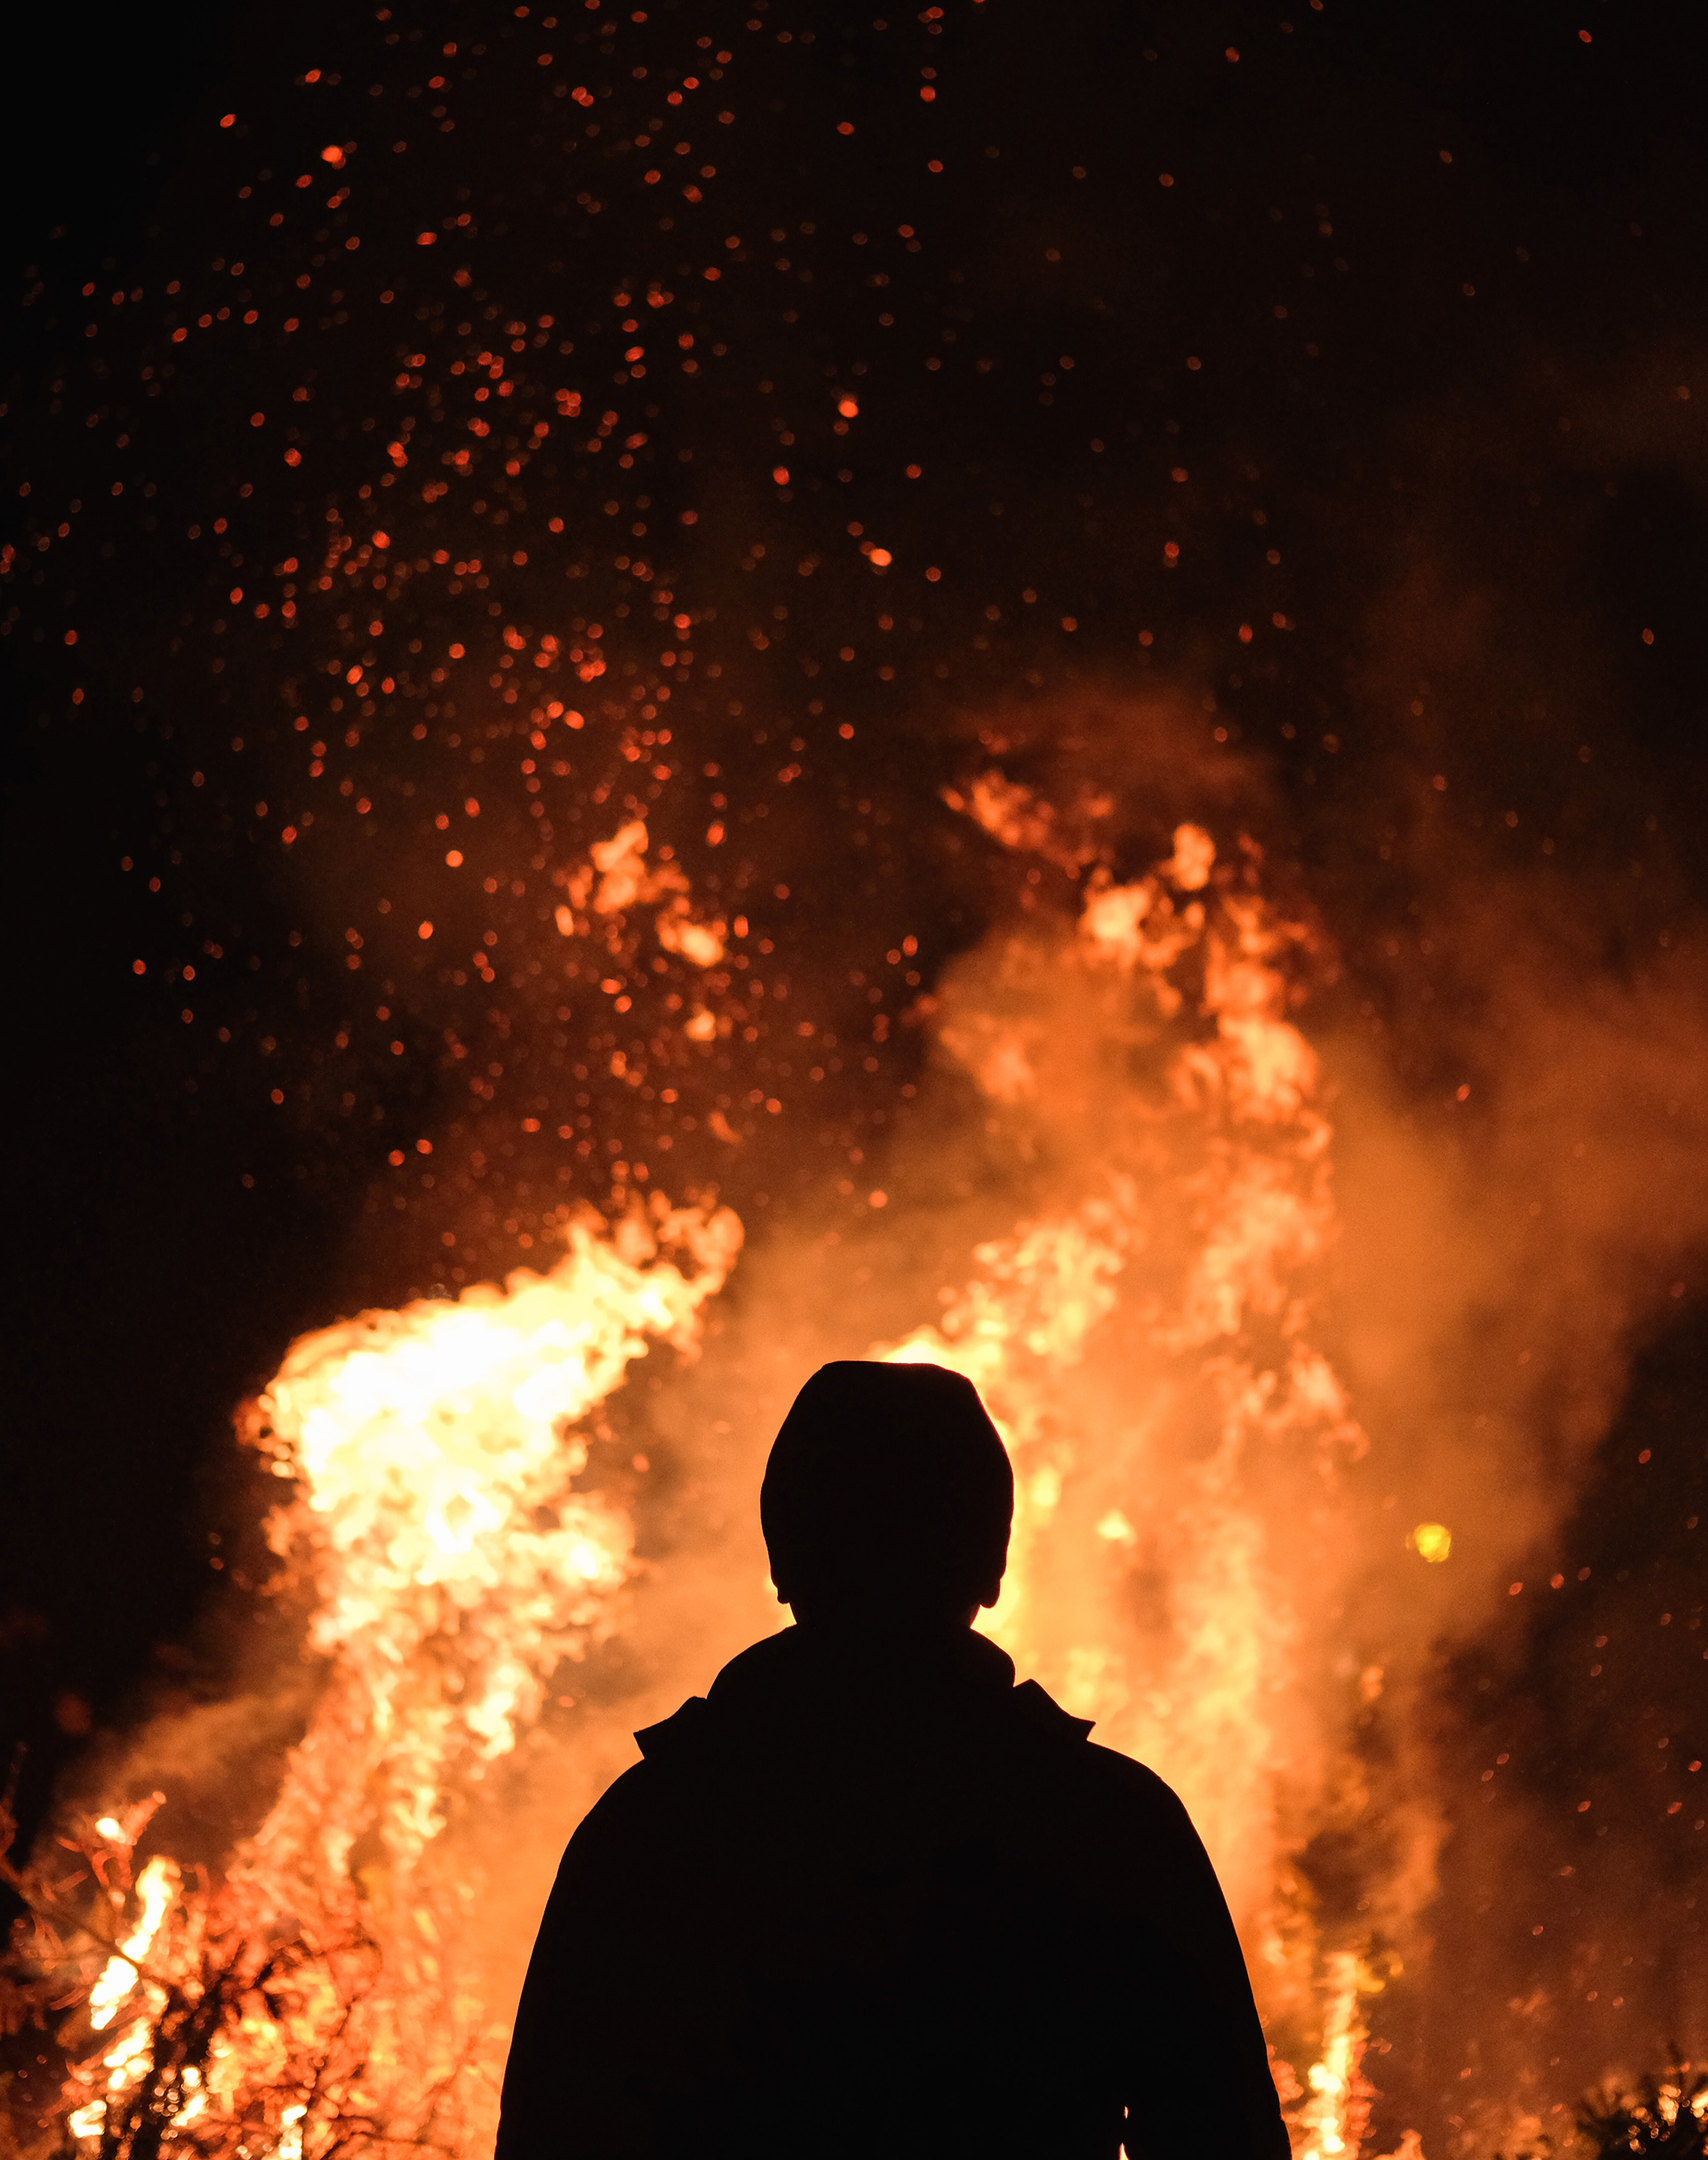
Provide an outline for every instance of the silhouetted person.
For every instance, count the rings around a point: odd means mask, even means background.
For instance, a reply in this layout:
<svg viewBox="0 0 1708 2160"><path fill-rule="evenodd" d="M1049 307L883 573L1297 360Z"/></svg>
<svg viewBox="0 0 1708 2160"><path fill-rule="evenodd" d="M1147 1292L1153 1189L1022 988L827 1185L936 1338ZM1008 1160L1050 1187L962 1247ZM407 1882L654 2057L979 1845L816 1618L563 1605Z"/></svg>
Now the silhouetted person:
<svg viewBox="0 0 1708 2160"><path fill-rule="evenodd" d="M970 1624L999 1594L1011 1515L1012 1473L972 1385L941 1367L849 1362L826 1366L802 1389L773 1446L760 1503L774 1579L797 1624L742 1653L673 1717L637 1735L645 1760L617 1780L574 1834L544 1919L523 1992L506 2076L497 2160L1112 2160L1124 2142L1134 2160L1286 2160L1289 2147L1239 1946L1212 1866L1180 1801L1150 1770L1102 1747Z"/></svg>

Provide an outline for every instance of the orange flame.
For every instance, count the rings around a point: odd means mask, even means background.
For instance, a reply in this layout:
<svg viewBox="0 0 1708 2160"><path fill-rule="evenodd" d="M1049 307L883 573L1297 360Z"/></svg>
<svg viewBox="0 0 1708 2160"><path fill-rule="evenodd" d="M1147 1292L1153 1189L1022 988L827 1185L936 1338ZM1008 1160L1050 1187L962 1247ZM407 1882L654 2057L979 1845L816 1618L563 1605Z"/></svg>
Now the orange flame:
<svg viewBox="0 0 1708 2160"><path fill-rule="evenodd" d="M134 1887L141 1911L85 1999L92 2032L118 2021L113 2043L77 2072L72 2134L123 2152L143 2116L167 2126L164 2149L238 2151L259 2121L276 2156L318 2152L365 2125L383 2139L415 2135L427 2120L457 2120L472 2145L489 2131L503 2036L440 1954L458 1902L423 1863L453 1794L475 1782L541 1709L545 1677L616 1625L616 1600L632 1568L630 1523L618 1509L571 1486L588 1459L584 1427L654 1341L692 1353L701 1307L724 1283L742 1239L735 1216L656 1201L605 1235L573 1223L565 1256L550 1271L358 1318L300 1338L243 1424L294 1493L269 1522L270 1542L315 1597L309 1648L326 1662L319 1699L263 1824L238 1851L217 1893L184 1890L170 1859L150 1859ZM123 1864L141 1825L103 1817L85 1849L98 1870ZM365 1837L375 1857L354 1866Z"/></svg>
<svg viewBox="0 0 1708 2160"><path fill-rule="evenodd" d="M970 957L943 982L938 1039L1038 1163L1049 1203L985 1244L939 1316L872 1354L948 1364L979 1384L1010 1446L1018 1480L1012 1563L988 1629L1111 1745L1145 1759L1181 1792L1214 1857L1252 1954L1261 2000L1308 2063L1294 2124L1309 2160L1356 2160L1369 2098L1359 2079L1363 1998L1378 1987L1356 1943L1325 1934L1291 1880L1287 1793L1333 1778L1333 1740L1300 1682L1296 1643L1307 1626L1293 1555L1304 1507L1332 1521L1340 1471L1366 1444L1315 1332L1315 1283L1336 1238L1329 1149L1314 1052L1289 1016L1307 930L1279 916L1259 891L1256 849L1225 862L1202 827L1180 826L1169 859L1128 884L1091 869L1076 922L1034 924ZM294 2160L420 2135L471 2153L488 2134L505 2037L464 1936L479 1864L446 1830L541 1709L552 1671L616 1629L632 1564L630 1519L609 1498L578 1489L591 1422L653 1341L689 1351L741 1241L734 1215L654 1202L609 1231L577 1223L550 1271L350 1320L299 1339L242 1426L294 1493L269 1522L270 1544L312 1602L308 1648L324 1663L316 1703L269 1811L213 1891L185 1889L169 1861L151 1861L136 1885L137 1916L85 1996L89 2028L114 2035L77 2073L73 2132L125 2153L129 2124L164 2123L163 2151L265 2151ZM710 965L728 929L697 918L673 862L649 862L647 827L635 818L562 877L558 929L580 939L651 906L660 942ZM1061 820L996 775L958 803L1011 845L1084 866ZM125 1866L139 1823L96 1825L91 1860Z"/></svg>

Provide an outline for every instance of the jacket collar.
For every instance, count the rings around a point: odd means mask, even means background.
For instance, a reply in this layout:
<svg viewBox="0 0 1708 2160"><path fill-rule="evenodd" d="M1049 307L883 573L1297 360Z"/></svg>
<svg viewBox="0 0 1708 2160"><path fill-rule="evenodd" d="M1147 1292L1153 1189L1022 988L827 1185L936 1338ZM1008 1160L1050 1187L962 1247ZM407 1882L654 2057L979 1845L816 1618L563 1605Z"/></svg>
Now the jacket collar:
<svg viewBox="0 0 1708 2160"><path fill-rule="evenodd" d="M792 1697L804 1690L858 1698L928 1702L995 1695L1013 1689L1014 1662L995 1644L970 1628L954 1625L927 1633L857 1632L794 1625L747 1648L724 1667L712 1685L709 1699L720 1707Z"/></svg>
<svg viewBox="0 0 1708 2160"><path fill-rule="evenodd" d="M691 1697L673 1716L635 1734L644 1756L650 1760L721 1729L729 1734L802 1736L811 1730L920 1727L1002 1705L1033 1690L1015 1690L1013 1661L988 1639L962 1627L922 1636L855 1635L793 1625L748 1648L721 1670L705 1697Z"/></svg>

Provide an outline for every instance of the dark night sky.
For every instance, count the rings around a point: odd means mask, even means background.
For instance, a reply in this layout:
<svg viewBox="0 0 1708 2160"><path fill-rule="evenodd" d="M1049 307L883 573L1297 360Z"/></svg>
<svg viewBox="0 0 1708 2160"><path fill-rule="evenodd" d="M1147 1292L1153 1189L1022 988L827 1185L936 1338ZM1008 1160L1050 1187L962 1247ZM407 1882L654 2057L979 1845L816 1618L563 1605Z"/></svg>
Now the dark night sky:
<svg viewBox="0 0 1708 2160"><path fill-rule="evenodd" d="M439 380L483 293L578 344L563 372L643 432L657 583L720 605L725 628L697 641L753 710L792 700L809 775L773 811L765 873L794 891L761 920L802 976L859 949L839 822L853 794L876 795L911 832L861 891L884 938L918 930L927 980L1003 904L1002 870L947 872L938 789L966 769L974 717L1031 670L1043 695L1120 672L1214 697L1235 747L1262 769L1263 838L1309 895L1344 959L1333 1011L1367 1017L1398 1084L1426 1098L1480 1036L1473 961L1438 960L1427 1014L1414 998L1424 963L1388 943L1452 880L1557 892L1562 945L1609 975L1639 971L1659 931L1684 941L1708 904L1702 689L1708 170L1702 11L1680 5L1148 7L953 0L939 21L830 7L665 7L621 31L620 61L681 70L702 28L734 51L730 125L698 113L691 157L576 145L549 85L595 79L599 15L569 0L549 70L509 8L438 7L373 14L177 8L160 19L33 15L8 145L6 504L7 871L14 1121L5 1519L0 1535L4 1727L24 1743L27 1819L83 1741L164 1688L218 1687L220 1619L205 1604L207 1531L252 1549L256 1499L225 1444L230 1409L299 1328L421 1285L439 1225L419 1200L364 1231L395 1135L462 1128L432 1049L448 1025L484 1050L494 1020L420 975L396 996L411 1054L394 1064L343 968L343 928L398 870L389 839L282 869L276 832L222 806L302 788L293 710L334 731L264 626L213 631L215 516L270 592L280 560L319 544L327 502L359 532L394 412L434 418L392 375L412 343ZM1659 1323L1564 1543L1701 1608L1681 1519L1701 1499L1704 1301L1693 1287ZM1443 1744L1478 1761L1491 1716L1551 1720L1579 1761L1619 1751L1605 1716L1564 1700L1563 1656L1541 1620L1532 1647ZM896 549L892 595L919 623L890 679L853 671L813 706L794 653L830 653L871 595L849 521ZM625 344L614 289L680 284L676 314L722 354L685 382L661 337L649 386L601 393ZM360 251L312 271L294 187L326 141L359 142L345 173ZM415 29L483 56L447 133L405 98ZM548 467L508 515L531 560L494 578L518 616L546 620ZM589 612L641 599L610 561L604 513L566 477L564 552L585 554ZM757 797L777 758L714 701L689 755L720 759L731 802ZM343 1021L356 1117L313 1090L305 1044ZM211 935L231 945L189 1031L167 976ZM262 319L170 343L170 328L230 300L240 256ZM266 1033L303 1093L274 1119L242 1044ZM436 513L455 552L496 545L462 484ZM747 1174L789 1205L792 1132L781 1120ZM1680 1645L1644 1711L1679 1718L1701 1674ZM745 592L793 610L763 656L736 626ZM654 818L689 858L712 783ZM1164 786L1123 841L1138 864L1178 810ZM1624 1477L1633 1431L1678 1431L1649 1483ZM829 388L870 391L849 449L831 443ZM1012 768L1048 786L1068 753L1043 726ZM605 141L646 119L625 64ZM471 1272L514 1264L512 1232L464 1251ZM459 768L437 735L419 753L423 790ZM1446 838L1419 810L1435 771L1448 778ZM388 767L370 744L347 767L377 797ZM361 915L394 974L420 963ZM279 455L297 384L302 463ZM913 1054L901 1040L880 1080L891 1097ZM716 152L700 204L677 182ZM1124 770L1093 744L1085 777Z"/></svg>

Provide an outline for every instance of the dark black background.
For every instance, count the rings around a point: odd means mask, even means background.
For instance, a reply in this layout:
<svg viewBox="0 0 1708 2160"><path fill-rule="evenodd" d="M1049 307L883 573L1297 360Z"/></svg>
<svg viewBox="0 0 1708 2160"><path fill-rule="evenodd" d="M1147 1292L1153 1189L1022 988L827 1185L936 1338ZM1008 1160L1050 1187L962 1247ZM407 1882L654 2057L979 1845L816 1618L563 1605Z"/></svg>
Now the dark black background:
<svg viewBox="0 0 1708 2160"><path fill-rule="evenodd" d="M1590 883L1643 850L1660 913L1640 924L1616 897L1593 910L1594 964L1624 968L1656 919L1687 928L1708 900L1700 628L1704 590L1702 263L1708 254L1702 12L1686 5L1329 9L1299 0L1293 30L1252 9L1013 8L976 100L940 115L951 170L976 166L987 136L1084 234L1127 202L1124 169L1180 169L1226 230L1184 224L1164 243L1164 273L1132 270L1127 295L1155 311L1155 345L1229 354L1192 433L1275 468L1292 528L1344 532L1285 592L1304 627L1285 681L1229 702L1274 770L1284 839L1347 960L1339 997L1378 1008L1401 1077L1431 1084L1430 1042L1374 934L1416 891L1374 839L1406 819L1400 766L1427 753L1451 768L1466 848L1496 871L1500 813L1548 809ZM114 866L150 823L147 745L92 736L67 703L51 610L25 597L7 657L7 978L13 1100L4 1508L0 1585L6 1744L20 1743L26 1830L89 1731L120 1723L164 1689L219 1685L218 1622L207 1619L207 1532L253 1546L258 1501L226 1442L230 1408L298 1328L408 1286L350 1253L348 1222L366 1168L302 1182L300 1140L215 1087L187 1115L176 1017L133 986L130 959L159 943L155 911ZM34 442L84 283L149 278L198 211L214 115L347 32L338 19L187 7L143 17L31 12L12 31L6 233L8 407L23 471L76 458ZM1695 1289L1656 1325L1582 1508L1542 1563L1652 1576L1657 1596L1700 1611L1701 1566L1677 1525L1701 1503L1704 1306ZM1256 354L1253 292L1269 274L1266 191L1288 171L1293 224L1318 193L1358 235L1355 280L1322 301L1323 376ZM1489 1689L1457 1672L1442 1687L1475 1705L1443 1742L1470 1766L1519 1718L1550 1722L1575 1762L1622 1751L1607 1717L1570 1709L1562 1649L1527 1601L1535 1638ZM1404 672L1372 645L1372 582L1403 583L1409 550L1444 624L1432 676L1499 678L1422 730L1359 723L1358 707ZM1043 443L1007 451L1040 513L1029 534L987 542L993 580L1055 552L1064 605L1096 579L1095 560L1049 517L1069 496ZM1205 623L1255 607L1262 574L1229 556L1175 609L1184 666L1217 681ZM1694 387L1691 405L1567 458L1561 418L1616 405L1645 370ZM239 853L207 866L198 905L241 910L258 944L282 938L293 904ZM1700 1673L1682 1647L1630 1715L1679 1729ZM754 221L798 180L750 138L741 181ZM1128 123L1142 48L1164 52L1171 92ZM1035 344L1036 298L995 311L1016 355ZM1637 1434L1665 1429L1651 1477L1631 1475ZM1084 141L1092 204L1059 177ZM875 712L861 754L901 754ZM937 961L980 927L938 922ZM955 742L905 748L953 772ZM841 13L807 9L830 44ZM106 572L121 609L128 566Z"/></svg>

